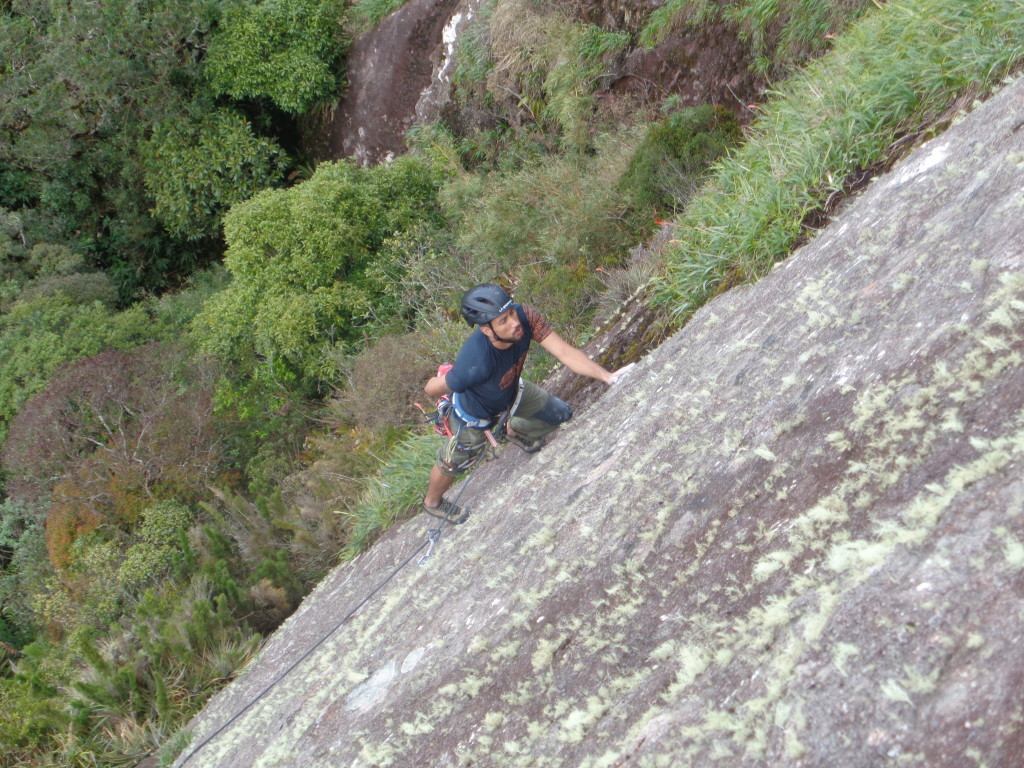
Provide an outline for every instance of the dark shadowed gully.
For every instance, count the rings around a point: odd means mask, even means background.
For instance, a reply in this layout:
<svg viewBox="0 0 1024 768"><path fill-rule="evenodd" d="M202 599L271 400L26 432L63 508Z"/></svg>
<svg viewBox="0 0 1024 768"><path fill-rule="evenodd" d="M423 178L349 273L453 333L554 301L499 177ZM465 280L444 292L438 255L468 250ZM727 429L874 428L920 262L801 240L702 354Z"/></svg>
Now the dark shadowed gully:
<svg viewBox="0 0 1024 768"><path fill-rule="evenodd" d="M1017 80L868 186L835 220L760 283L728 292L711 303L532 457L510 450L482 468L463 498L474 514L464 526L447 529L426 567L409 566L283 682L190 760L193 766L542 766L574 768L629 766L899 766L1016 768L1024 763L1024 366L1024 175L1023 80ZM429 522L418 517L395 528L366 555L332 573L273 637L247 673L217 696L193 724L198 743L326 632L423 541Z"/></svg>

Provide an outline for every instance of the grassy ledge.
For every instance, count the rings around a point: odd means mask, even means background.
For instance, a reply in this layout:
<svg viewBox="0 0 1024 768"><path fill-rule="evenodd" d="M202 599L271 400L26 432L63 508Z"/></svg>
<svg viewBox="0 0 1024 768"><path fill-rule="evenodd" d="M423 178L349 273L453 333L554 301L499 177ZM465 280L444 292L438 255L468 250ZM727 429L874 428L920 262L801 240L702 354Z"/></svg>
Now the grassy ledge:
<svg viewBox="0 0 1024 768"><path fill-rule="evenodd" d="M995 0L966 4L956 0L899 0L868 15L837 40L833 51L784 83L752 127L748 142L719 163L710 182L692 201L677 223L678 236L666 254L666 274L656 284L657 302L668 305L682 322L705 302L731 285L759 278L788 253L804 233L807 216L825 209L827 199L840 191L856 171L884 159L897 138L934 120L959 97L973 88L987 88L1004 78L1024 57L1024 5L1018 0Z"/></svg>

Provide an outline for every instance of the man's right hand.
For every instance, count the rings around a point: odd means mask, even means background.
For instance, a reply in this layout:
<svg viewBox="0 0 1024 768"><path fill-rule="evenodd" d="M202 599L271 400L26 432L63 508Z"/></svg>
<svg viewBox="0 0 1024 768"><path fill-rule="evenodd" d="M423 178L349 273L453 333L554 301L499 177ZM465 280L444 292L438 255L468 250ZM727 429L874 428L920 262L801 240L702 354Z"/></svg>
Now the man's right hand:
<svg viewBox="0 0 1024 768"><path fill-rule="evenodd" d="M625 377L634 367L636 363L632 363L613 372L607 382L609 386L613 385L618 381Z"/></svg>

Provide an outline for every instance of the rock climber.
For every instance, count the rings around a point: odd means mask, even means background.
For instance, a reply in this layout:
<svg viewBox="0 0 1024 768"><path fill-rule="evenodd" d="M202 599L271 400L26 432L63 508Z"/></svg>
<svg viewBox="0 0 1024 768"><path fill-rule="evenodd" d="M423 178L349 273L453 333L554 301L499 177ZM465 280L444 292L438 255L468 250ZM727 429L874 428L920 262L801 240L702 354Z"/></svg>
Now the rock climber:
<svg viewBox="0 0 1024 768"><path fill-rule="evenodd" d="M467 290L461 300L461 315L474 330L462 346L453 365L428 381L424 388L428 396L435 399L450 394L451 407L444 416L452 437L439 451L430 475L423 506L428 513L453 522L462 522L465 518L460 508L442 497L459 476L475 464L488 445L488 430L504 431L504 438L528 453L539 451L544 436L572 417L571 407L536 384L520 379L531 341L535 341L573 372L612 385L632 366L610 372L561 338L535 308L528 305L515 303L510 295L497 284L481 284Z"/></svg>

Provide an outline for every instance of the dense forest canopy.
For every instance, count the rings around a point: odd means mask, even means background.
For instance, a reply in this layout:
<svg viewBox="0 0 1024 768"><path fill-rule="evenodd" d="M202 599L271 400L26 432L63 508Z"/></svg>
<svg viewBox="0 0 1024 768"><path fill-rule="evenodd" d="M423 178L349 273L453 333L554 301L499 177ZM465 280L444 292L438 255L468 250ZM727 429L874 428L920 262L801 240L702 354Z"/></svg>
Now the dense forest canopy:
<svg viewBox="0 0 1024 768"><path fill-rule="evenodd" d="M344 91L347 44L402 3L334 0L140 0L128 3L10 0L0 5L0 645L6 663L0 681L2 765L132 765L162 746L181 748L174 734L344 553L354 553L406 509L419 493L434 442L418 432L413 402L421 382L462 341L452 308L467 283L496 280L531 298L570 340L585 338L596 311L644 288L658 274L659 297L683 314L709 295L759 274L787 251L857 172L886 158L895 138L915 134L963 94L977 94L1022 58L1021 9L1009 0L969 8L948 0L891 3L728 0L673 0L652 11L589 17L578 3L495 0L485 4L461 41L449 120L411 130L408 155L374 168L315 156L326 113ZM724 103L690 104L675 92L613 94L608 85L628 58L706 28L726 29L746 47L746 66L775 90ZM687 222L666 252L638 248L664 220Z"/></svg>
<svg viewBox="0 0 1024 768"><path fill-rule="evenodd" d="M340 4L309 2L226 3L214 2L156 2L127 3L10 2L2 15L3 75L0 87L0 207L18 214L18 238L23 244L60 243L82 254L88 266L106 271L117 287L122 304L145 292L177 286L191 271L219 257L219 219L227 208L263 188L281 182L289 161L281 145L287 142L296 116L333 95L338 83L337 64L345 50Z"/></svg>

